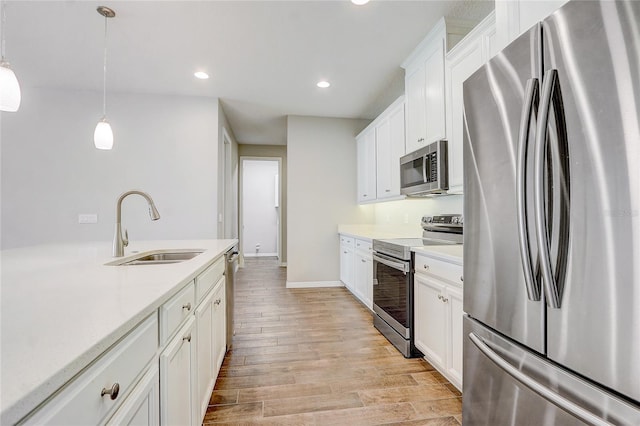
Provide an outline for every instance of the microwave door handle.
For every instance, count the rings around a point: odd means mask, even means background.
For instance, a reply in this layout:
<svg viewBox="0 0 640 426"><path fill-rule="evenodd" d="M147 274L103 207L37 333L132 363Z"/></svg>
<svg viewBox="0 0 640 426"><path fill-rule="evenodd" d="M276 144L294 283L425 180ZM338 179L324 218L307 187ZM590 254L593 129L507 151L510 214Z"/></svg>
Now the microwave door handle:
<svg viewBox="0 0 640 426"><path fill-rule="evenodd" d="M423 183L427 183L427 157L429 156L425 155L422 157L423 161L422 169L423 179Z"/></svg>
<svg viewBox="0 0 640 426"><path fill-rule="evenodd" d="M539 83L537 78L532 78L527 81L525 92L525 100L522 111L518 144L517 161L516 191L517 205L518 232L519 236L518 240L528 299L534 301L539 301L541 297L541 290L535 278L528 231L527 203L526 201L527 155L529 143L529 136L533 114L537 114L537 110Z"/></svg>

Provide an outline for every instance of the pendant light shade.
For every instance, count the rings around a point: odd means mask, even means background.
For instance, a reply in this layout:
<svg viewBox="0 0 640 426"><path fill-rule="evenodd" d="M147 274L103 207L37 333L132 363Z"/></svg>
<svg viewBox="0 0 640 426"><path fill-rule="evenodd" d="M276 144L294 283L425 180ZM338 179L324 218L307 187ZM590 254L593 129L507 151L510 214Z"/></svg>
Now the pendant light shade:
<svg viewBox="0 0 640 426"><path fill-rule="evenodd" d="M94 134L94 143L96 148L103 150L108 150L112 149L113 145L113 133L111 127L109 123L104 116L98 123L95 129Z"/></svg>
<svg viewBox="0 0 640 426"><path fill-rule="evenodd" d="M21 93L19 84L15 74L7 61L2 61L0 64L0 110L8 112L16 112L19 108L21 101Z"/></svg>
<svg viewBox="0 0 640 426"><path fill-rule="evenodd" d="M21 93L19 84L16 76L9 63L5 59L5 40L6 14L5 9L6 5L3 0L1 4L2 10L2 21L0 39L1 58L0 59L0 111L13 112L18 111L21 101Z"/></svg>
<svg viewBox="0 0 640 426"><path fill-rule="evenodd" d="M112 129L106 117L106 83L107 61L107 18L112 18L115 16L115 12L110 8L103 6L99 6L96 11L105 18L104 25L104 45L103 68L103 116L97 124L94 133L94 144L97 149L104 150L112 150L114 139Z"/></svg>

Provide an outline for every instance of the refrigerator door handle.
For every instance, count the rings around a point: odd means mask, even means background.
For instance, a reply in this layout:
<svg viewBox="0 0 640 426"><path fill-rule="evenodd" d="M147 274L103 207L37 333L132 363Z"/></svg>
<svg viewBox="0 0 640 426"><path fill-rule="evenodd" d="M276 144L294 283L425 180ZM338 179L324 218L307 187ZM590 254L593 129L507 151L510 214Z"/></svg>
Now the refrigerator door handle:
<svg viewBox="0 0 640 426"><path fill-rule="evenodd" d="M472 342L484 355L501 369L522 384L548 401L569 413L587 424L601 426L610 425L610 424L582 407L560 395L519 370L506 361L480 338L472 332L468 336Z"/></svg>
<svg viewBox="0 0 640 426"><path fill-rule="evenodd" d="M536 78L532 78L527 81L525 92L525 99L521 116L519 138L518 142L517 163L516 190L518 230L519 236L518 240L528 299L538 302L541 298L541 291L540 286L535 277L533 263L529 241L526 194L527 162L527 155L529 143L529 136L533 114L537 114L537 107L539 100L539 80Z"/></svg>
<svg viewBox="0 0 640 426"><path fill-rule="evenodd" d="M548 235L549 231L547 219L545 212L546 205L545 198L545 169L549 120L549 115L553 96L559 96L558 73L556 69L550 69L544 73L539 115L536 132L534 194L535 206L536 234L539 252L539 260L547 304L552 308L560 309L561 301L559 285L552 270L550 241ZM562 107L560 100L556 99L553 104L557 118L559 113L557 109ZM568 225L564 222L560 234L568 233ZM559 253L559 262L566 260L566 253ZM564 126L564 122L556 124ZM553 195L549 194L550 202ZM568 187L568 181L564 185ZM567 236L561 234L561 238Z"/></svg>

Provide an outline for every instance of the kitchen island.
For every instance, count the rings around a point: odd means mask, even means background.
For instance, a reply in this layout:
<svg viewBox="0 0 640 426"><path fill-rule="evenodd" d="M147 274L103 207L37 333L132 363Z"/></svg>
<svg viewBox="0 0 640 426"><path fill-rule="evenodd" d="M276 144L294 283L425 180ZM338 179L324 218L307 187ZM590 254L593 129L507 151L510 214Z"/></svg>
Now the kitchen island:
<svg viewBox="0 0 640 426"><path fill-rule="evenodd" d="M46 245L1 251L1 412L0 423L11 424L19 421L78 375L146 318L154 316L160 307L206 270L228 250L236 244L237 240L223 240L193 240L134 242L126 251L123 260L135 254L153 250L175 250L194 249L204 252L190 260L178 263L154 265L118 266L105 265L113 260L110 242Z"/></svg>

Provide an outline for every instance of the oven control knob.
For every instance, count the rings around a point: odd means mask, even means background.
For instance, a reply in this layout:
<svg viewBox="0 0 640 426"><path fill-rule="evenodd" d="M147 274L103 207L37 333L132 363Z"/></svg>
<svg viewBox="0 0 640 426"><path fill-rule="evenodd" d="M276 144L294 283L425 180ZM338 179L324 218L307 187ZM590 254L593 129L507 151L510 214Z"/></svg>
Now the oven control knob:
<svg viewBox="0 0 640 426"><path fill-rule="evenodd" d="M453 217L452 220L452 224L458 224L459 222L459 217L455 216L457 217Z"/></svg>
<svg viewBox="0 0 640 426"><path fill-rule="evenodd" d="M424 218L423 216L423 221L427 223L431 223L433 222L433 218L430 216L425 216Z"/></svg>

